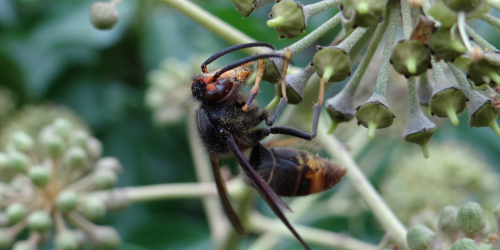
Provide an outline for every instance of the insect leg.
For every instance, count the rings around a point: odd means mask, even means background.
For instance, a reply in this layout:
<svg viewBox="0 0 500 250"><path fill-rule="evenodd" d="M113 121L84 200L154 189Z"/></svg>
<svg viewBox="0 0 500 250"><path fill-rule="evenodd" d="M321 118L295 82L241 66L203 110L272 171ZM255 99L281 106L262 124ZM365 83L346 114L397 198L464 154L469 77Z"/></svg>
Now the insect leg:
<svg viewBox="0 0 500 250"><path fill-rule="evenodd" d="M257 42L253 43L248 43L235 45L227 48L221 51L220 51L213 55L204 62L201 66L202 71L203 73L207 73L207 65L214 61L220 57L231 52L242 49L252 47L267 47L273 50L275 50L274 46L268 43L260 42Z"/></svg>
<svg viewBox="0 0 500 250"><path fill-rule="evenodd" d="M266 123L268 126L272 126L272 125L275 121L287 103L288 101L286 94L286 74L291 56L291 51L289 50L285 50L286 55L283 67L281 74L281 80L280 85L281 83L282 98L280 98L280 101L273 114L270 119L266 119Z"/></svg>
<svg viewBox="0 0 500 250"><path fill-rule="evenodd" d="M249 107L251 103L257 95L259 91L259 86L262 79L264 73L265 67L263 59L259 59L258 62L258 68L257 75L254 86L252 88L248 96L245 104L242 108L242 111L247 112Z"/></svg>
<svg viewBox="0 0 500 250"><path fill-rule="evenodd" d="M225 212L228 218L236 232L241 235L246 235L246 232L243 226L236 213L231 205L227 195L226 187L223 179L221 175L217 157L213 155L210 155L210 159L215 179L216 186Z"/></svg>
<svg viewBox="0 0 500 250"><path fill-rule="evenodd" d="M283 126L278 126L269 128L269 133L274 134L283 134L292 136L307 140L313 140L317 134L317 129L318 127L321 110L324 97L324 83L323 79L320 79L320 84L318 98L318 103L314 104L313 109L313 121L312 130L310 134L300 130L291 127Z"/></svg>
<svg viewBox="0 0 500 250"><path fill-rule="evenodd" d="M228 71L246 64L246 63L254 61L261 59L273 57L279 57L283 58L284 57L282 54L276 53L266 53L262 54L258 54L254 55L241 59L226 66L220 70L215 73L212 79L212 82L214 82L224 73Z"/></svg>
<svg viewBox="0 0 500 250"><path fill-rule="evenodd" d="M224 133L226 136L228 144L233 154L239 163L245 173L249 178L254 186L262 197L277 216L287 227L291 232L297 239L307 250L312 250L303 240L286 218L280 208L289 208L283 200L277 195L254 169L250 164L238 147L234 138L233 135L228 132L223 130L222 133Z"/></svg>

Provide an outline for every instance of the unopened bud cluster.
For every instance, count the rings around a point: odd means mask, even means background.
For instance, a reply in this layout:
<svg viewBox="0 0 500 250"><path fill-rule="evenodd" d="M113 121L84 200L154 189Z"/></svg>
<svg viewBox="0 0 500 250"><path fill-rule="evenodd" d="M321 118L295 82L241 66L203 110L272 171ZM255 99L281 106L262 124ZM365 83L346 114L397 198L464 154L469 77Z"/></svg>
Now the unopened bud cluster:
<svg viewBox="0 0 500 250"><path fill-rule="evenodd" d="M418 224L410 228L407 233L406 239L410 250L432 250L436 249L451 250L468 250L491 249L496 249L500 240L498 228L496 231L489 232L485 231L486 223L485 215L480 205L474 202L468 202L459 207L451 206L444 207L439 213L437 217L437 232L435 232L423 224ZM497 228L500 226L498 223L498 214L495 210L495 216Z"/></svg>
<svg viewBox="0 0 500 250"><path fill-rule="evenodd" d="M74 250L81 249L84 243L88 242L98 249L114 249L120 242L120 238L114 229L96 225L91 222L102 218L113 202L84 196L88 191L109 189L114 186L117 181L117 175L123 170L118 160L112 157L101 158L102 152L102 146L100 141L93 137L85 130L75 128L73 124L65 119L59 118L43 128L38 134L37 138L33 138L23 131L14 132L4 152L0 152L0 171L2 179L0 186L0 249L36 249L47 241L53 228L55 247L60 250ZM29 232L28 240L14 242L19 234L26 228Z"/></svg>

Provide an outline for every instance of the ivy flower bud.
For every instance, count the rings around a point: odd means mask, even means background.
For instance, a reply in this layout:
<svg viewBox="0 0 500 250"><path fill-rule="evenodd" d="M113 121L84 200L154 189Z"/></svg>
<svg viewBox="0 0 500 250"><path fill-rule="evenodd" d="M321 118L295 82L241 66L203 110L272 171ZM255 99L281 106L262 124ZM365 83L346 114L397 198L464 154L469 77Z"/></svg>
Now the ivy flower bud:
<svg viewBox="0 0 500 250"><path fill-rule="evenodd" d="M457 224L460 229L465 233L466 237L473 239L476 235L482 231L486 224L484 214L482 209L480 205L474 202L468 202L460 207L457 216Z"/></svg>
<svg viewBox="0 0 500 250"><path fill-rule="evenodd" d="M445 61L454 61L458 57L465 53L466 48L456 29L447 28L443 27L438 27L435 31L431 37L430 43L431 51L436 57Z"/></svg>
<svg viewBox="0 0 500 250"><path fill-rule="evenodd" d="M123 172L123 168L117 158L113 157L106 157L99 159L95 164L95 168L97 169L101 169L110 170L117 174Z"/></svg>
<svg viewBox="0 0 500 250"><path fill-rule="evenodd" d="M326 100L325 105L327 111L332 121L332 123L328 131L329 134L333 132L338 124L342 122L347 122L351 120L355 117L355 112L353 98L353 93L344 89L333 97Z"/></svg>
<svg viewBox="0 0 500 250"><path fill-rule="evenodd" d="M442 27L449 28L455 24L457 20L458 16L457 13L445 4L444 1L433 1L428 11L428 14L441 23Z"/></svg>
<svg viewBox="0 0 500 250"><path fill-rule="evenodd" d="M55 240L55 246L60 250L78 250L82 247L79 239L77 234L76 233L72 231L67 230L56 234Z"/></svg>
<svg viewBox="0 0 500 250"><path fill-rule="evenodd" d="M460 239L453 243L453 244L450 250L479 250L479 249L475 241L471 239L465 238L461 239Z"/></svg>
<svg viewBox="0 0 500 250"><path fill-rule="evenodd" d="M339 82L347 78L351 73L351 63L347 52L337 47L330 46L328 47L319 48L320 50L314 55L313 60L313 66L319 76L323 78L324 82Z"/></svg>
<svg viewBox="0 0 500 250"><path fill-rule="evenodd" d="M417 144L421 146L425 158L429 157L428 147L428 143L430 139L436 130L437 129L436 125L429 120L423 113L420 109L416 110L411 110L411 107L407 120L406 126L403 135L405 141Z"/></svg>
<svg viewBox="0 0 500 250"><path fill-rule="evenodd" d="M4 228L0 229L0 249L5 249L9 248L12 244L15 238L15 236L7 229L2 229Z"/></svg>
<svg viewBox="0 0 500 250"><path fill-rule="evenodd" d="M106 207L103 201L99 199L88 199L82 202L82 214L88 219L92 221L94 221L103 218L106 213Z"/></svg>
<svg viewBox="0 0 500 250"><path fill-rule="evenodd" d="M17 173L25 173L29 165L30 161L27 155L23 153L15 151L9 153L9 156L10 162L9 166L11 170Z"/></svg>
<svg viewBox="0 0 500 250"><path fill-rule="evenodd" d="M302 102L303 98L303 93L306 85L311 76L315 73L315 69L310 64L299 72L293 74L287 75L285 79L286 84L286 93L288 100L288 104L298 104ZM275 88L275 95L282 97L281 85L276 83Z"/></svg>
<svg viewBox="0 0 500 250"><path fill-rule="evenodd" d="M13 250L37 250L37 249L31 242L27 241L19 241L15 243L12 249Z"/></svg>
<svg viewBox="0 0 500 250"><path fill-rule="evenodd" d="M95 171L94 178L94 185L95 185L97 189L108 189L112 187L116 184L117 180L117 176L116 173L111 170L103 169L99 169Z"/></svg>
<svg viewBox="0 0 500 250"><path fill-rule="evenodd" d="M24 219L26 217L27 211L26 206L20 203L13 203L6 208L5 213L7 217L10 224L12 225L17 223Z"/></svg>
<svg viewBox="0 0 500 250"><path fill-rule="evenodd" d="M245 17L242 19L245 19L254 11L259 9L265 5L269 3L274 2L274 0L229 0L231 1L235 4L237 12Z"/></svg>
<svg viewBox="0 0 500 250"><path fill-rule="evenodd" d="M78 194L73 190L63 190L57 197L57 207L63 211L67 212L71 211L77 207L78 203Z"/></svg>
<svg viewBox="0 0 500 250"><path fill-rule="evenodd" d="M471 11L477 7L481 4L482 0L443 0L444 4L456 12L466 11L465 12Z"/></svg>
<svg viewBox="0 0 500 250"><path fill-rule="evenodd" d="M72 168L74 169L83 167L85 165L87 158L87 156L85 152L81 147L77 146L72 146L65 154L65 162L67 167Z"/></svg>
<svg viewBox="0 0 500 250"><path fill-rule="evenodd" d="M118 234L114 228L108 227L98 226L100 227L96 227L93 231L88 232L89 239L93 246L100 249L109 250L115 249L121 242L120 236Z"/></svg>
<svg viewBox="0 0 500 250"><path fill-rule="evenodd" d="M114 4L109 2L97 2L92 5L90 15L91 22L95 28L103 30L112 29L119 19L119 14Z"/></svg>
<svg viewBox="0 0 500 250"><path fill-rule="evenodd" d="M54 133L53 133L48 132L44 137L43 135L43 143L48 154L53 157L60 157L64 152L66 148L65 143L62 137Z"/></svg>
<svg viewBox="0 0 500 250"><path fill-rule="evenodd" d="M412 76L419 76L429 68L431 61L431 59L428 47L424 45L421 41L411 40L401 40L394 48L391 57L391 63L396 71L400 74L408 78Z"/></svg>
<svg viewBox="0 0 500 250"><path fill-rule="evenodd" d="M431 98L430 104L430 108L431 114L440 117L449 117L454 125L458 125L458 119L456 114L460 113L464 110L466 106L467 98L461 89L457 87L453 86L444 86L440 89L435 89Z"/></svg>
<svg viewBox="0 0 500 250"><path fill-rule="evenodd" d="M87 149L89 153L89 157L90 157L93 159L99 158L102 154L102 143L97 139L93 137L92 137L88 139L87 145Z"/></svg>
<svg viewBox="0 0 500 250"><path fill-rule="evenodd" d="M34 145L34 140L27 133L20 131L16 131L12 136L11 141L13 144L15 149L22 152L26 152L32 149Z"/></svg>
<svg viewBox="0 0 500 250"><path fill-rule="evenodd" d="M344 0L342 6L342 14L344 18L344 23L348 25L346 26L355 28L359 26L360 27L368 27L378 22L382 17L384 12L385 4L384 0Z"/></svg>
<svg viewBox="0 0 500 250"><path fill-rule="evenodd" d="M273 6L272 11L270 15L271 19L267 21L267 25L274 28L280 35L279 39L285 38L289 39L297 37L305 31L306 21L304 13L303 6L301 2L290 1L286 0L283 0Z"/></svg>
<svg viewBox="0 0 500 250"><path fill-rule="evenodd" d="M59 135L63 137L68 138L69 136L73 131L73 126L69 120L62 118L57 118L52 124L54 132Z"/></svg>
<svg viewBox="0 0 500 250"><path fill-rule="evenodd" d="M358 123L369 129L368 130L368 139L374 139L376 129L386 128L392 125L395 116L390 109L387 101L385 97L377 94L373 94L366 102L356 108L356 116Z"/></svg>
<svg viewBox="0 0 500 250"><path fill-rule="evenodd" d="M28 227L32 230L39 232L42 232L48 229L52 226L52 219L48 213L44 211L36 211L31 213L28 217Z"/></svg>
<svg viewBox="0 0 500 250"><path fill-rule="evenodd" d="M49 170L45 167L40 165L32 167L29 171L28 175L32 183L39 187L45 187L49 181L50 177L50 175Z"/></svg>
<svg viewBox="0 0 500 250"><path fill-rule="evenodd" d="M425 226L421 224L419 224L410 228L407 233L406 238L408 245L408 247L412 250L426 250L427 248L435 238L436 236L434 232Z"/></svg>
<svg viewBox="0 0 500 250"><path fill-rule="evenodd" d="M82 130L79 130L73 133L71 140L73 144L79 146L86 149L89 138L90 137L86 131Z"/></svg>
<svg viewBox="0 0 500 250"><path fill-rule="evenodd" d="M450 240L455 241L457 238L459 233L456 221L456 217L459 209L457 207L453 206L447 206L440 210L440 211L438 215L437 224L438 229L450 238Z"/></svg>
<svg viewBox="0 0 500 250"><path fill-rule="evenodd" d="M467 78L475 84L473 85L480 86L486 84L494 84L492 83L500 84L500 65L496 64L493 58L500 57L499 52L493 51L484 52L482 59L475 61L471 63L467 72Z"/></svg>

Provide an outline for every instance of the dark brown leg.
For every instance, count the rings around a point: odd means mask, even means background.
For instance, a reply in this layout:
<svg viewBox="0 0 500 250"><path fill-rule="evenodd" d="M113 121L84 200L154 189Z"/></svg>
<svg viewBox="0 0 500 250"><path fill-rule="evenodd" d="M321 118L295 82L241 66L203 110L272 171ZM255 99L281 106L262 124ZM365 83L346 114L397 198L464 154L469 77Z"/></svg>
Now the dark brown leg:
<svg viewBox="0 0 500 250"><path fill-rule="evenodd" d="M236 213L231 205L227 195L227 192L224 181L221 175L219 166L217 158L213 155L210 155L210 159L217 189L225 212L228 218L236 232L241 235L246 235L246 232L243 226Z"/></svg>

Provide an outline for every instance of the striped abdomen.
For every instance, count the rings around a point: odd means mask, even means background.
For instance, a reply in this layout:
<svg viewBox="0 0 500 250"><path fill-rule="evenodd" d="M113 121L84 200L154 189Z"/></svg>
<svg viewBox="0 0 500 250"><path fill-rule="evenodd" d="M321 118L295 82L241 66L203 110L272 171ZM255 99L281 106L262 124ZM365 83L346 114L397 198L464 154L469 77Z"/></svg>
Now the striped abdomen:
<svg viewBox="0 0 500 250"><path fill-rule="evenodd" d="M253 148L249 161L259 174L279 196L302 196L327 190L340 181L347 170L322 158L305 151L299 150L292 148L266 148L259 144Z"/></svg>

